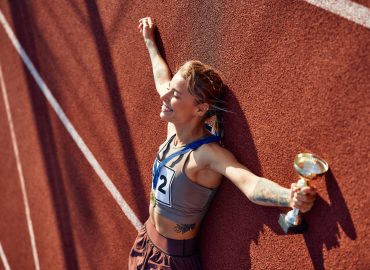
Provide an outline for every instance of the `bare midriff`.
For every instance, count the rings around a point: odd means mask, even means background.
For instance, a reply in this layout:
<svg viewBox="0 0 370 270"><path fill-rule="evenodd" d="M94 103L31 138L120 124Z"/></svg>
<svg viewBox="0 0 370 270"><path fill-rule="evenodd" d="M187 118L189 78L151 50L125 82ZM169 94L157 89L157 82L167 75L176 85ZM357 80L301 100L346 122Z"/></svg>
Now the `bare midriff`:
<svg viewBox="0 0 370 270"><path fill-rule="evenodd" d="M195 227L191 230L186 232L180 232L176 231L176 227L178 226L178 223L172 221L157 213L154 209L153 205L151 203L149 207L150 221L152 222L156 229L159 233L167 238L179 240L190 239L195 238L200 228L201 223L195 223Z"/></svg>

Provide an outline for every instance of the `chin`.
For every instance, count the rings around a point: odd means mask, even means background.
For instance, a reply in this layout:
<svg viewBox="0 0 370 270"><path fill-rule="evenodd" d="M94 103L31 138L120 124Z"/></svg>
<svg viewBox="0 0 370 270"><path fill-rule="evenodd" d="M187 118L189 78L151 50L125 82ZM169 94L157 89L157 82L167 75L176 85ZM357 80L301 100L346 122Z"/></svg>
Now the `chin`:
<svg viewBox="0 0 370 270"><path fill-rule="evenodd" d="M160 116L161 119L167 121L168 123L169 121L170 123L169 118L165 113L161 112L159 116Z"/></svg>

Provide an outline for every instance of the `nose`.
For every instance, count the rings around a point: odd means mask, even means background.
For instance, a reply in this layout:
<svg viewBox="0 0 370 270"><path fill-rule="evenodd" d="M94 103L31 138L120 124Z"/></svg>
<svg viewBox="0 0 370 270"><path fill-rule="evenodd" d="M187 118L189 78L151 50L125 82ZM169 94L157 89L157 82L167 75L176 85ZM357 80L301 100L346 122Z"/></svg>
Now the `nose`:
<svg viewBox="0 0 370 270"><path fill-rule="evenodd" d="M168 89L166 89L162 94L160 97L160 99L164 101L168 101L171 97L172 94L170 90Z"/></svg>

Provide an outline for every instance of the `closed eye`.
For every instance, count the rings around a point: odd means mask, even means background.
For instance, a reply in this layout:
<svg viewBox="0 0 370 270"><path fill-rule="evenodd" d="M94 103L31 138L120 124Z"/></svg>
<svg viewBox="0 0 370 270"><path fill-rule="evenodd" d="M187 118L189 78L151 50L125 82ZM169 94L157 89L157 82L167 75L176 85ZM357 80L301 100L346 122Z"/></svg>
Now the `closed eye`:
<svg viewBox="0 0 370 270"><path fill-rule="evenodd" d="M181 96L177 94L179 93L177 90L173 89L171 91L173 92L173 96L177 99L181 98L179 97ZM167 91L170 91L170 88L168 86Z"/></svg>
<svg viewBox="0 0 370 270"><path fill-rule="evenodd" d="M172 88L173 93L176 93L176 95L173 95L174 97L178 99L182 94L179 90ZM170 91L171 85L169 81L169 84L167 88L168 91Z"/></svg>

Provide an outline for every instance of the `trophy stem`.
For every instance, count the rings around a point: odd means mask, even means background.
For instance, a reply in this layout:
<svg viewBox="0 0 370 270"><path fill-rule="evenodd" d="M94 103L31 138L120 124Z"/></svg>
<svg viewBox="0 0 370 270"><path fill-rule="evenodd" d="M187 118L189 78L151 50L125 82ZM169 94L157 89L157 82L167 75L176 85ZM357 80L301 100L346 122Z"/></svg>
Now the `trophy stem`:
<svg viewBox="0 0 370 270"><path fill-rule="evenodd" d="M285 220L289 225L294 226L299 225L301 220L300 218L299 211L297 208L293 208L293 210L289 211L285 217Z"/></svg>
<svg viewBox="0 0 370 270"><path fill-rule="evenodd" d="M294 208L292 209L294 210L289 211L285 217L285 221L289 224L295 226L299 225L301 222L300 213L298 209ZM309 180L301 176L297 183L297 185L300 189L306 186L309 186Z"/></svg>

